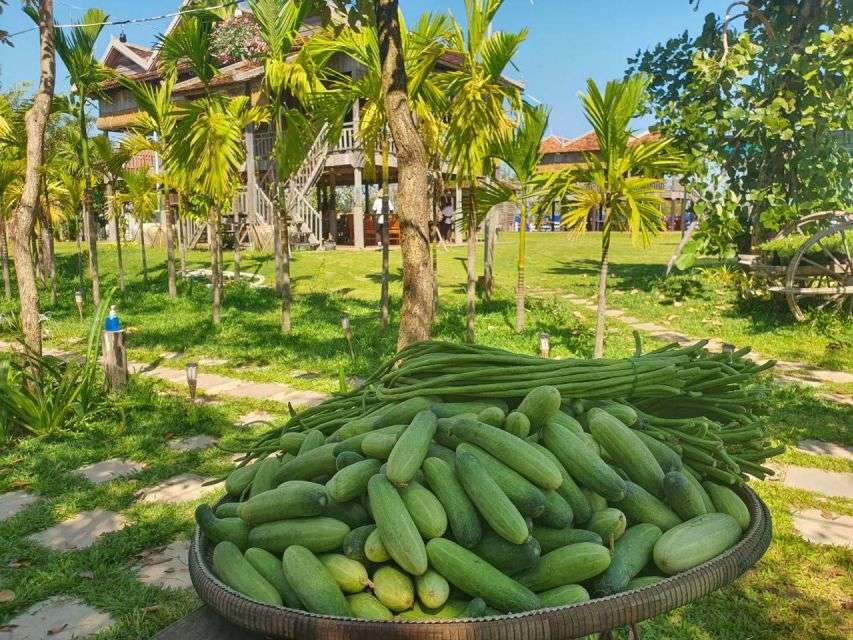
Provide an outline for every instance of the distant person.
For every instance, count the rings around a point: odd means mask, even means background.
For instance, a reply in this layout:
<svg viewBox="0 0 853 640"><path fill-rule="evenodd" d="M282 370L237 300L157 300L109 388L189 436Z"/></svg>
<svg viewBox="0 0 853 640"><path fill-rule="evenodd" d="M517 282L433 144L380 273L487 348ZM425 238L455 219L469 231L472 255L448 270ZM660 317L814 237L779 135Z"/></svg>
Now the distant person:
<svg viewBox="0 0 853 640"><path fill-rule="evenodd" d="M455 210L451 201L446 199L444 207L440 210L440 216L439 229L442 239L449 241L451 232L454 228L454 224Z"/></svg>
<svg viewBox="0 0 853 640"><path fill-rule="evenodd" d="M376 217L377 225L377 245L381 247L385 222L385 217L383 211L383 190L379 188L373 203L373 213ZM393 203L389 195L388 202L388 210L389 214L393 213L394 209Z"/></svg>

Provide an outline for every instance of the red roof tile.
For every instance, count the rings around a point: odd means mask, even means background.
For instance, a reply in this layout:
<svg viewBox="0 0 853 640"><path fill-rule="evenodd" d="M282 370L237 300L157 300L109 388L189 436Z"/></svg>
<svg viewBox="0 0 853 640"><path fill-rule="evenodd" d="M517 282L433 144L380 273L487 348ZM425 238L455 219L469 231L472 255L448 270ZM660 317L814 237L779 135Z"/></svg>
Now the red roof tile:
<svg viewBox="0 0 853 640"><path fill-rule="evenodd" d="M597 137L594 131L590 131L574 139L568 139L555 136L550 136L544 139L540 147L540 154L591 152L597 151L601 148L598 143ZM631 144L635 144L649 140L655 140L659 138L659 134L650 132L646 132L638 136L632 138Z"/></svg>

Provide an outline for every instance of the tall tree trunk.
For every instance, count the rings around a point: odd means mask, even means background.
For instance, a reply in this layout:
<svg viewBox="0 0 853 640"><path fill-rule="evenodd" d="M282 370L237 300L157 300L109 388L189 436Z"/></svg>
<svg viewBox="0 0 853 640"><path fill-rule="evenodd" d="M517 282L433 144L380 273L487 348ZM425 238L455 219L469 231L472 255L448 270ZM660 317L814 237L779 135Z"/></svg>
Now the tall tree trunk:
<svg viewBox="0 0 853 640"><path fill-rule="evenodd" d="M177 237L180 259L180 264L182 277L186 279L187 269L187 259L186 255L187 247L186 229L184 221L181 214L182 195L178 191L176 218Z"/></svg>
<svg viewBox="0 0 853 640"><path fill-rule="evenodd" d="M86 117L85 112L85 96L81 96L79 122L81 138L80 142L81 146L82 166L85 181L83 202L84 216L86 223L86 235L89 252L89 267L92 286L92 299L95 306L100 305L100 285L97 246L98 227L93 205L91 175L89 160L89 152Z"/></svg>
<svg viewBox="0 0 853 640"><path fill-rule="evenodd" d="M221 324L222 283L220 273L221 268L220 257L220 247L218 227L219 213L217 207L210 207L208 213L208 241L211 257L212 305L212 318L213 324L217 326Z"/></svg>
<svg viewBox="0 0 853 640"><path fill-rule="evenodd" d="M42 167L44 134L50 112L55 80L55 65L53 0L41 0L38 6L38 22L40 37L40 73L39 88L25 117L27 139L25 176L20 201L13 214L11 225L17 284L19 292L21 323L23 329L25 346L30 353L40 356L42 352L42 339L39 321L39 303L34 264L29 242L33 232L35 214L39 193L40 176Z"/></svg>
<svg viewBox="0 0 853 640"><path fill-rule="evenodd" d="M438 286L438 247L440 235L439 218L439 196L444 190L440 188L441 178L440 169L436 174L436 178L433 183L432 204L432 212L433 234L431 240L431 259L433 274L433 318L437 314L439 305ZM446 241L442 237L441 242Z"/></svg>
<svg viewBox="0 0 853 640"><path fill-rule="evenodd" d="M113 195L113 189L112 184L107 182L107 196L110 209L114 224L116 246L117 258L117 267L119 288L121 292L125 292L125 274L123 261L121 235L122 234L121 223L121 212L112 210L114 206Z"/></svg>
<svg viewBox="0 0 853 640"><path fill-rule="evenodd" d="M380 301L380 334L384 335L387 331L390 319L389 262L389 229L390 225L389 188L389 150L388 133L382 137L382 182L381 186L382 192L381 209L383 222L381 232L382 255L381 290Z"/></svg>
<svg viewBox="0 0 853 640"><path fill-rule="evenodd" d="M283 185L279 185L283 194L280 211L282 216L280 225L281 245L279 249L281 257L281 329L282 333L289 333L291 329L292 288L290 266L289 225L289 216L287 208L287 200Z"/></svg>
<svg viewBox="0 0 853 640"><path fill-rule="evenodd" d="M604 354L604 346L606 311L606 289L608 269L608 263L610 243L610 231L609 224L606 220L602 234L602 249L598 290L595 344L594 349L594 358L602 358Z"/></svg>
<svg viewBox="0 0 853 640"><path fill-rule="evenodd" d="M50 301L51 307L57 303L57 281L53 225L50 208L50 201L48 197L46 184L43 180L43 188L44 192L43 205L39 209L41 231L42 253L42 270L49 289Z"/></svg>
<svg viewBox="0 0 853 640"><path fill-rule="evenodd" d="M525 202L523 195L520 202L520 219L517 270L516 305L516 332L523 332L525 325L525 280L526 246L526 234L527 212L526 202Z"/></svg>
<svg viewBox="0 0 853 640"><path fill-rule="evenodd" d="M495 233L494 220L493 216L487 215L484 221L484 261L483 284L483 293L485 302L491 302L493 290L494 269Z"/></svg>
<svg viewBox="0 0 853 640"><path fill-rule="evenodd" d="M239 214L235 207L234 218L234 267L233 269L235 280L239 280L241 271L241 251L240 242L241 228L242 226Z"/></svg>
<svg viewBox="0 0 853 640"><path fill-rule="evenodd" d="M144 225L140 220L138 229L140 242L142 264L143 278L144 285L147 290L148 287L148 274L147 261Z"/></svg>
<svg viewBox="0 0 853 640"><path fill-rule="evenodd" d="M84 252L82 247L83 235L83 231L85 226L85 216L83 213L81 207L81 217L80 221L76 221L77 232L75 237L76 243L78 288L82 295L85 290L84 277L84 268L83 264L84 260Z"/></svg>
<svg viewBox="0 0 853 640"><path fill-rule="evenodd" d="M8 254L8 250L5 215L0 211L0 268L2 268L2 273L5 297L9 300L12 296Z"/></svg>
<svg viewBox="0 0 853 640"><path fill-rule="evenodd" d="M476 206L474 198L473 185L468 190L465 200L468 204L467 210L468 228L467 251L467 303L466 326L466 341L470 343L475 342L476 285L476 258L477 236Z"/></svg>
<svg viewBox="0 0 853 640"><path fill-rule="evenodd" d="M398 0L376 0L376 14L382 69L382 83L384 91L384 103L390 129L395 143L398 166L398 187L396 209L400 223L403 270L403 289L398 346L398 350L412 343L430 338L433 315L433 278L429 247L429 209L428 158L425 146L418 132L407 95L407 80L402 51Z"/></svg>
<svg viewBox="0 0 853 640"><path fill-rule="evenodd" d="M168 201L168 195L166 198L164 222L165 228L165 236L167 263L168 296L173 299L177 298L176 279L175 250L174 211L172 206Z"/></svg>

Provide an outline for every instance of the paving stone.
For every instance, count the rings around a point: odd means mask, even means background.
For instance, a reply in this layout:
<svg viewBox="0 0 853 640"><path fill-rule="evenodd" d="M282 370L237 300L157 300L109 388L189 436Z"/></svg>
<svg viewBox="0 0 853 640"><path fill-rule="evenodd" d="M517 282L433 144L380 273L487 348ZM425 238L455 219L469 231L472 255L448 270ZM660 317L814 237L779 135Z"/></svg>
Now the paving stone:
<svg viewBox="0 0 853 640"><path fill-rule="evenodd" d="M630 325L635 329L642 331L651 332L662 332L666 331L666 328L661 326L654 323L634 323Z"/></svg>
<svg viewBox="0 0 853 640"><path fill-rule="evenodd" d="M221 393L227 393L245 384L243 381L214 374L200 373L197 377L197 389L209 395L215 395Z"/></svg>
<svg viewBox="0 0 853 640"><path fill-rule="evenodd" d="M37 496L21 490L0 494L0 522L12 517L27 507L39 500L38 496Z"/></svg>
<svg viewBox="0 0 853 640"><path fill-rule="evenodd" d="M808 541L817 544L853 547L853 517L815 509L810 509L799 512L792 513L794 527L801 536Z"/></svg>
<svg viewBox="0 0 853 640"><path fill-rule="evenodd" d="M190 544L188 540L178 540L165 547L144 552L140 564L136 566L137 578L146 585L164 588L186 589L193 587L188 570L188 556Z"/></svg>
<svg viewBox="0 0 853 640"><path fill-rule="evenodd" d="M202 434L178 440L169 441L168 445L171 450L182 452L188 452L207 448L218 442L218 439L212 436Z"/></svg>
<svg viewBox="0 0 853 640"><path fill-rule="evenodd" d="M174 503L194 501L207 492L215 490L214 486L203 486L209 479L193 474L183 474L168 479L161 483L148 488L142 491L139 496L142 502L165 502Z"/></svg>
<svg viewBox="0 0 853 640"><path fill-rule="evenodd" d="M640 320L631 316L623 315L618 319L622 322L631 326L638 324Z"/></svg>
<svg viewBox="0 0 853 640"><path fill-rule="evenodd" d="M788 465L771 465L772 469L776 470L776 475L771 477L771 481L777 481L789 487L822 494L827 496L853 499L853 473L825 471L811 468Z"/></svg>
<svg viewBox="0 0 853 640"><path fill-rule="evenodd" d="M131 476L137 473L145 468L146 464L115 458L84 466L74 471L74 473L82 476L92 483L98 485L120 477Z"/></svg>
<svg viewBox="0 0 853 640"><path fill-rule="evenodd" d="M688 336L679 332L671 331L658 331L650 334L653 338L668 342L675 342L681 344L692 344L694 341Z"/></svg>
<svg viewBox="0 0 853 640"><path fill-rule="evenodd" d="M799 441L796 448L804 452L814 454L830 456L842 459L853 461L853 448L830 442L825 442L812 439Z"/></svg>
<svg viewBox="0 0 853 640"><path fill-rule="evenodd" d="M611 318L617 318L624 315L625 312L619 309L605 309L605 316Z"/></svg>
<svg viewBox="0 0 853 640"><path fill-rule="evenodd" d="M299 390L289 390L274 394L268 399L284 403L289 403L296 407L307 407L316 405L325 400L327 396L318 392Z"/></svg>
<svg viewBox="0 0 853 640"><path fill-rule="evenodd" d="M206 357L202 357L197 360L197 364L204 366L220 366L225 365L229 362L225 359Z"/></svg>
<svg viewBox="0 0 853 640"><path fill-rule="evenodd" d="M178 358L182 356L184 352L176 351L167 351L159 354L159 357L166 360L173 360Z"/></svg>
<svg viewBox="0 0 853 640"><path fill-rule="evenodd" d="M50 528L26 537L31 541L42 546L48 547L61 551L81 550L90 546L105 534L122 530L129 522L120 514L107 510L96 508L96 509L80 513L73 518L62 522Z"/></svg>
<svg viewBox="0 0 853 640"><path fill-rule="evenodd" d="M4 627L0 627L0 637L4 640L70 640L89 637L111 626L114 622L109 615L94 608L79 600L61 596L48 599L36 604L8 622Z"/></svg>
<svg viewBox="0 0 853 640"><path fill-rule="evenodd" d="M236 426L244 426L253 422L260 421L266 421L271 422L277 417L267 411L253 411L239 417L236 422Z"/></svg>

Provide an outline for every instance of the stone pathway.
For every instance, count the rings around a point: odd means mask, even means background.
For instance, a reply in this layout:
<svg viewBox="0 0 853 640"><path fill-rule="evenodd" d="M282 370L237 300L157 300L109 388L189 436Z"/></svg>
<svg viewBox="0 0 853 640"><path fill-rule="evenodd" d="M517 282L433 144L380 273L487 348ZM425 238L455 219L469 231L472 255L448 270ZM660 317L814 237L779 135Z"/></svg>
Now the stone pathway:
<svg viewBox="0 0 853 640"><path fill-rule="evenodd" d="M793 512L793 521L795 529L804 539L815 544L853 547L853 517L835 514L831 512L814 509L809 509L799 512Z"/></svg>
<svg viewBox="0 0 853 640"><path fill-rule="evenodd" d="M35 503L39 500L38 496L20 490L6 493L0 495L0 521L3 521L14 516L27 507Z"/></svg>
<svg viewBox="0 0 853 640"><path fill-rule="evenodd" d="M178 540L165 547L151 550L142 554L140 564L136 566L137 577L144 584L161 588L168 588L183 589L192 587L187 562L190 544L188 540Z"/></svg>
<svg viewBox="0 0 853 640"><path fill-rule="evenodd" d="M796 448L803 452L812 454L828 456L846 460L853 461L853 448L829 442L824 442L817 440L810 439L799 441Z"/></svg>
<svg viewBox="0 0 853 640"><path fill-rule="evenodd" d="M145 464L114 458L84 466L73 472L83 477L92 483L97 485L105 483L117 478L130 476L134 475L145 468Z"/></svg>
<svg viewBox="0 0 853 640"><path fill-rule="evenodd" d="M205 449L217 443L218 439L212 436L202 434L168 442L169 449L179 452L188 452Z"/></svg>
<svg viewBox="0 0 853 640"><path fill-rule="evenodd" d="M778 482L788 487L822 494L826 496L853 499L853 473L827 471L805 467L789 465L772 465L768 465L776 471L776 475L771 477L770 481Z"/></svg>
<svg viewBox="0 0 853 640"><path fill-rule="evenodd" d="M0 627L0 637L4 640L70 640L89 637L111 626L114 622L110 616L78 600L65 597L54 597L36 604Z"/></svg>
<svg viewBox="0 0 853 640"><path fill-rule="evenodd" d="M96 542L99 538L108 533L119 531L126 527L128 523L123 515L103 509L97 508L90 511L81 512L72 518L40 532L32 534L26 538L34 543L60 551L75 551L87 548Z"/></svg>
<svg viewBox="0 0 853 640"><path fill-rule="evenodd" d="M156 485L147 488L140 492L139 497L140 501L148 503L157 502L175 503L192 501L196 500L206 493L215 490L216 486L203 486L211 479L192 474L183 474L168 479Z"/></svg>

